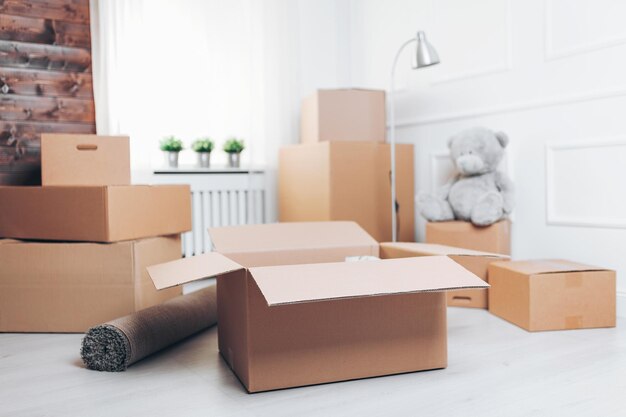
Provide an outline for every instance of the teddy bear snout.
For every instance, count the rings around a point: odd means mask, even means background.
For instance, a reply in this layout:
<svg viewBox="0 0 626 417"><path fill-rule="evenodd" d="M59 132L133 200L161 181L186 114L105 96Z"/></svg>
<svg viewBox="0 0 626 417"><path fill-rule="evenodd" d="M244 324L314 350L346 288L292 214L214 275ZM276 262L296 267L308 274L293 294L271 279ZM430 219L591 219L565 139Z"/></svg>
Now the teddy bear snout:
<svg viewBox="0 0 626 417"><path fill-rule="evenodd" d="M456 161L456 165L460 172L464 175L472 175L476 174L481 173L485 166L483 160L478 156L470 154L466 154L458 157Z"/></svg>

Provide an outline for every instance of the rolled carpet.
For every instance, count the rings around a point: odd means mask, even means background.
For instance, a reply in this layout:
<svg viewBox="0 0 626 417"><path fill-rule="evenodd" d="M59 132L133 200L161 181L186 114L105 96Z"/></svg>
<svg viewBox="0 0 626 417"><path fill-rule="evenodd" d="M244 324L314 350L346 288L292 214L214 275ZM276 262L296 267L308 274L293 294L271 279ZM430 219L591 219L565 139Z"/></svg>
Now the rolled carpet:
<svg viewBox="0 0 626 417"><path fill-rule="evenodd" d="M113 372L124 371L132 364L158 351L217 323L217 308L216 287L214 285L195 292L177 297L166 302L108 322L89 329L82 341L81 356L87 368L93 370Z"/></svg>

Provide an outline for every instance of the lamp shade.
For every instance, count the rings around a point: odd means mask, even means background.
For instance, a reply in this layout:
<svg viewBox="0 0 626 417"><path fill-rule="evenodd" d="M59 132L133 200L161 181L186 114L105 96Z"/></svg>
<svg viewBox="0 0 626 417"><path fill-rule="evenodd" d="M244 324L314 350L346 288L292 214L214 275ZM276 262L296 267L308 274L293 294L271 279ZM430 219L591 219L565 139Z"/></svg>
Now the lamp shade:
<svg viewBox="0 0 626 417"><path fill-rule="evenodd" d="M413 69L417 69L433 65L439 64L440 61L437 53L433 46L427 41L425 33L422 31L417 32L417 43L415 56L413 64Z"/></svg>

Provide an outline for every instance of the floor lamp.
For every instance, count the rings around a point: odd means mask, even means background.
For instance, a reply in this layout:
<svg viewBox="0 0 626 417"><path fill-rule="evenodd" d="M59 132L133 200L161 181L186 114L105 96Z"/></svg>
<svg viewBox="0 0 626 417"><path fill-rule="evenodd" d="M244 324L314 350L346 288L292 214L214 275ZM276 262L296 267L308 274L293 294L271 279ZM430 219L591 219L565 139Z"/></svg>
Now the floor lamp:
<svg viewBox="0 0 626 417"><path fill-rule="evenodd" d="M389 106L391 157L391 202L392 224L392 241L397 242L396 180L395 129L395 104L394 100L395 86L395 71L398 60L404 48L413 43L417 43L412 65L413 69L418 69L438 64L440 61L437 52L427 40L424 31L418 31L416 37L410 39L403 43L396 54L393 62L391 74Z"/></svg>

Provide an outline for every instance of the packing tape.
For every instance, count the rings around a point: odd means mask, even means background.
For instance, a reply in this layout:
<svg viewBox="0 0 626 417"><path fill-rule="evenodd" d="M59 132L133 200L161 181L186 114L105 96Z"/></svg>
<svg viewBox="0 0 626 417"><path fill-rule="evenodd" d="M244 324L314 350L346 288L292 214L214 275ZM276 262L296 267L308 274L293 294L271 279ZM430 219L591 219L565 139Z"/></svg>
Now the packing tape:
<svg viewBox="0 0 626 417"><path fill-rule="evenodd" d="M567 329L577 329L582 327L583 316L581 315L576 315L574 316L566 316L564 322L564 327Z"/></svg>

